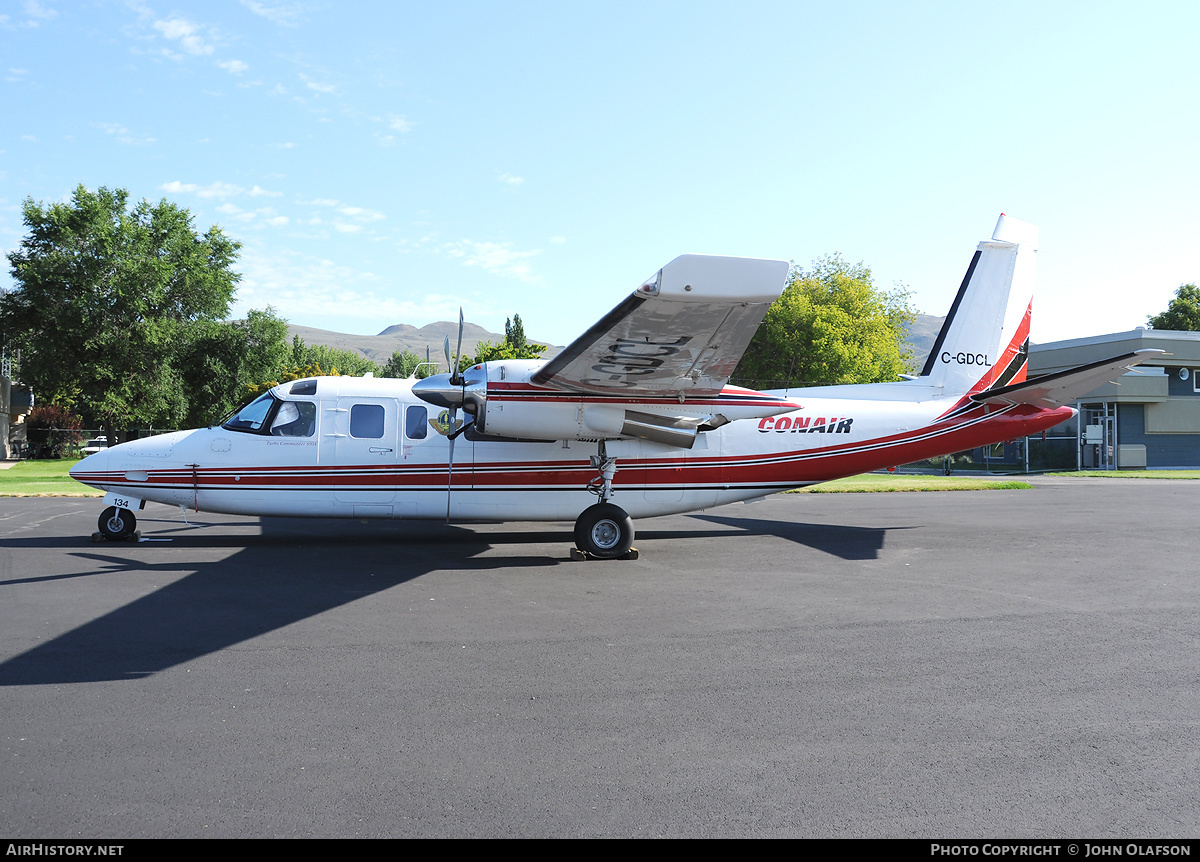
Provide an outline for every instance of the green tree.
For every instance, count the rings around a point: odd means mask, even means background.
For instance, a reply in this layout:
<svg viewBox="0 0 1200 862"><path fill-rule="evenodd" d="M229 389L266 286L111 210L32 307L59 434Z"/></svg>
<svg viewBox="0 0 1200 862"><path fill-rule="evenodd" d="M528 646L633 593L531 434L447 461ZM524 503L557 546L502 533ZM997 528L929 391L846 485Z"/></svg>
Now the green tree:
<svg viewBox="0 0 1200 862"><path fill-rule="evenodd" d="M205 322L193 329L192 338L180 348L177 358L188 396L188 409L183 425L189 427L213 424L243 404L249 388L281 374L291 356L287 340L287 321L279 317L272 307L262 310L251 310L245 320L223 323Z"/></svg>
<svg viewBox="0 0 1200 862"><path fill-rule="evenodd" d="M905 327L915 319L907 290L901 286L888 293L873 286L870 269L862 263L850 265L835 254L816 261L810 271L794 268L784 292L771 306L731 379L736 384L758 389L805 385L863 383L890 381L911 370L912 356L905 343Z"/></svg>
<svg viewBox="0 0 1200 862"><path fill-rule="evenodd" d="M1200 289L1193 283L1179 285L1175 298L1170 301L1166 311L1148 318L1149 325L1154 329L1177 331L1200 331Z"/></svg>
<svg viewBox="0 0 1200 862"><path fill-rule="evenodd" d="M522 322L520 318L519 314L515 314L511 321L506 318L505 331L506 334L505 341L517 351L521 351L526 347L527 343Z"/></svg>
<svg viewBox="0 0 1200 862"><path fill-rule="evenodd" d="M341 376L336 368L324 369L318 364L309 364L302 366L285 366L273 377L247 386L239 407L243 406L278 385L284 383L311 377L330 376Z"/></svg>
<svg viewBox="0 0 1200 862"><path fill-rule="evenodd" d="M531 343L527 341L519 314L514 314L512 319L506 319L505 329L506 335L504 341L498 344L487 342L481 342L477 345L475 355L467 364L471 365L491 361L511 359L538 359L546 350L547 346Z"/></svg>
<svg viewBox="0 0 1200 862"><path fill-rule="evenodd" d="M320 345L308 345L296 334L292 343L290 360L292 367L318 366L326 370L327 374L342 376L362 376L368 373L379 374L380 368L374 361L357 352Z"/></svg>
<svg viewBox="0 0 1200 862"><path fill-rule="evenodd" d="M198 326L225 318L240 274L232 270L240 245L214 226L201 236L194 231L190 211L163 200L154 205L144 200L129 209L127 191L101 188L93 193L80 184L69 202L43 205L26 198L22 211L28 232L18 249L7 254L17 289L0 298L0 325L12 346L21 349L21 377L47 401L76 405L116 435L132 425L174 425L187 415L187 394L175 361L177 346L191 341Z"/></svg>
<svg viewBox="0 0 1200 862"><path fill-rule="evenodd" d="M396 350L383 367L382 377L404 379L410 377L416 371L418 377L423 377L435 372L432 367L418 368L425 360L413 351L408 350L402 351Z"/></svg>

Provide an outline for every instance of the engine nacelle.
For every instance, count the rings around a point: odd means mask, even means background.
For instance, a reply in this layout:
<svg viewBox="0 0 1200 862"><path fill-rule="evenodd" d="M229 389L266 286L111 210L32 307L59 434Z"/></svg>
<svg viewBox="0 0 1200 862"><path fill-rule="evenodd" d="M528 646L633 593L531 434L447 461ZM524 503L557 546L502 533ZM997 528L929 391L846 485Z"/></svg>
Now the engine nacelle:
<svg viewBox="0 0 1200 862"><path fill-rule="evenodd" d="M690 401L667 398L644 399L589 395L532 384L529 379L545 362L537 360L501 360L473 366L463 372L461 380L452 381L449 375L438 375L414 383L413 392L430 403L445 407L459 407L473 416L476 428L486 435L527 439L594 441L633 437L690 450L701 431L711 430L736 419L763 417L798 410L797 403L734 387L728 395Z"/></svg>

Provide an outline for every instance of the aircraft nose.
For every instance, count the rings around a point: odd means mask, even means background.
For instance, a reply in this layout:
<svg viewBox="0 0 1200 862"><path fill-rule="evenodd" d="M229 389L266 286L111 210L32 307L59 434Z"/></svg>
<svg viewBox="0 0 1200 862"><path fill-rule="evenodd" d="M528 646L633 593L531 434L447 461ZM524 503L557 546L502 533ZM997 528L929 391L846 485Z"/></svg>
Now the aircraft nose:
<svg viewBox="0 0 1200 862"><path fill-rule="evenodd" d="M85 457L68 471L70 476L78 481L86 482L86 476L107 471L110 454L106 448L101 450Z"/></svg>

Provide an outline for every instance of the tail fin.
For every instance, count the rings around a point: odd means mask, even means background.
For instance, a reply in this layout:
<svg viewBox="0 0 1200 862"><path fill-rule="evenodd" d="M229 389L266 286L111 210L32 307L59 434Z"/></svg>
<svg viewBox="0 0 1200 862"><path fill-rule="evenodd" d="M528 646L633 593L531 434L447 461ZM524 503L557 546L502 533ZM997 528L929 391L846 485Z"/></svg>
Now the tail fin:
<svg viewBox="0 0 1200 862"><path fill-rule="evenodd" d="M979 243L957 295L920 375L933 385L942 387L945 395L975 394L990 388L1023 382L1026 377L1032 294L1036 271L1038 227L1001 214L991 239Z"/></svg>

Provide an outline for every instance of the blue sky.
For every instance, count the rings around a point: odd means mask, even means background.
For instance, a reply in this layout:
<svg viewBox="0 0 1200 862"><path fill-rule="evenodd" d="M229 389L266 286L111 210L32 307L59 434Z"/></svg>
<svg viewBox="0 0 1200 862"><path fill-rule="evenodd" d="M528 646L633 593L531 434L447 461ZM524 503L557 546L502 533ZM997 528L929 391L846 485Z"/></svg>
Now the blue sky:
<svg viewBox="0 0 1200 862"><path fill-rule="evenodd" d="M988 237L1001 210L1040 226L1042 239L1032 338L1040 342L1130 329L1164 308L1180 283L1200 280L1200 65L1195 60L1199 3L583 3L400 3L253 0L210 2L4 0L0 13L0 249L13 250L22 238L21 202L64 200L78 184L127 188L134 199L165 197L192 210L199 230L215 223L243 244L236 315L271 304L293 323L358 333L456 318L460 304L469 320L501 332L505 318L519 312L531 337L566 344L671 258L689 252L785 258L805 265L831 252L871 266L878 286L908 285L920 312L945 314L978 239Z"/></svg>

